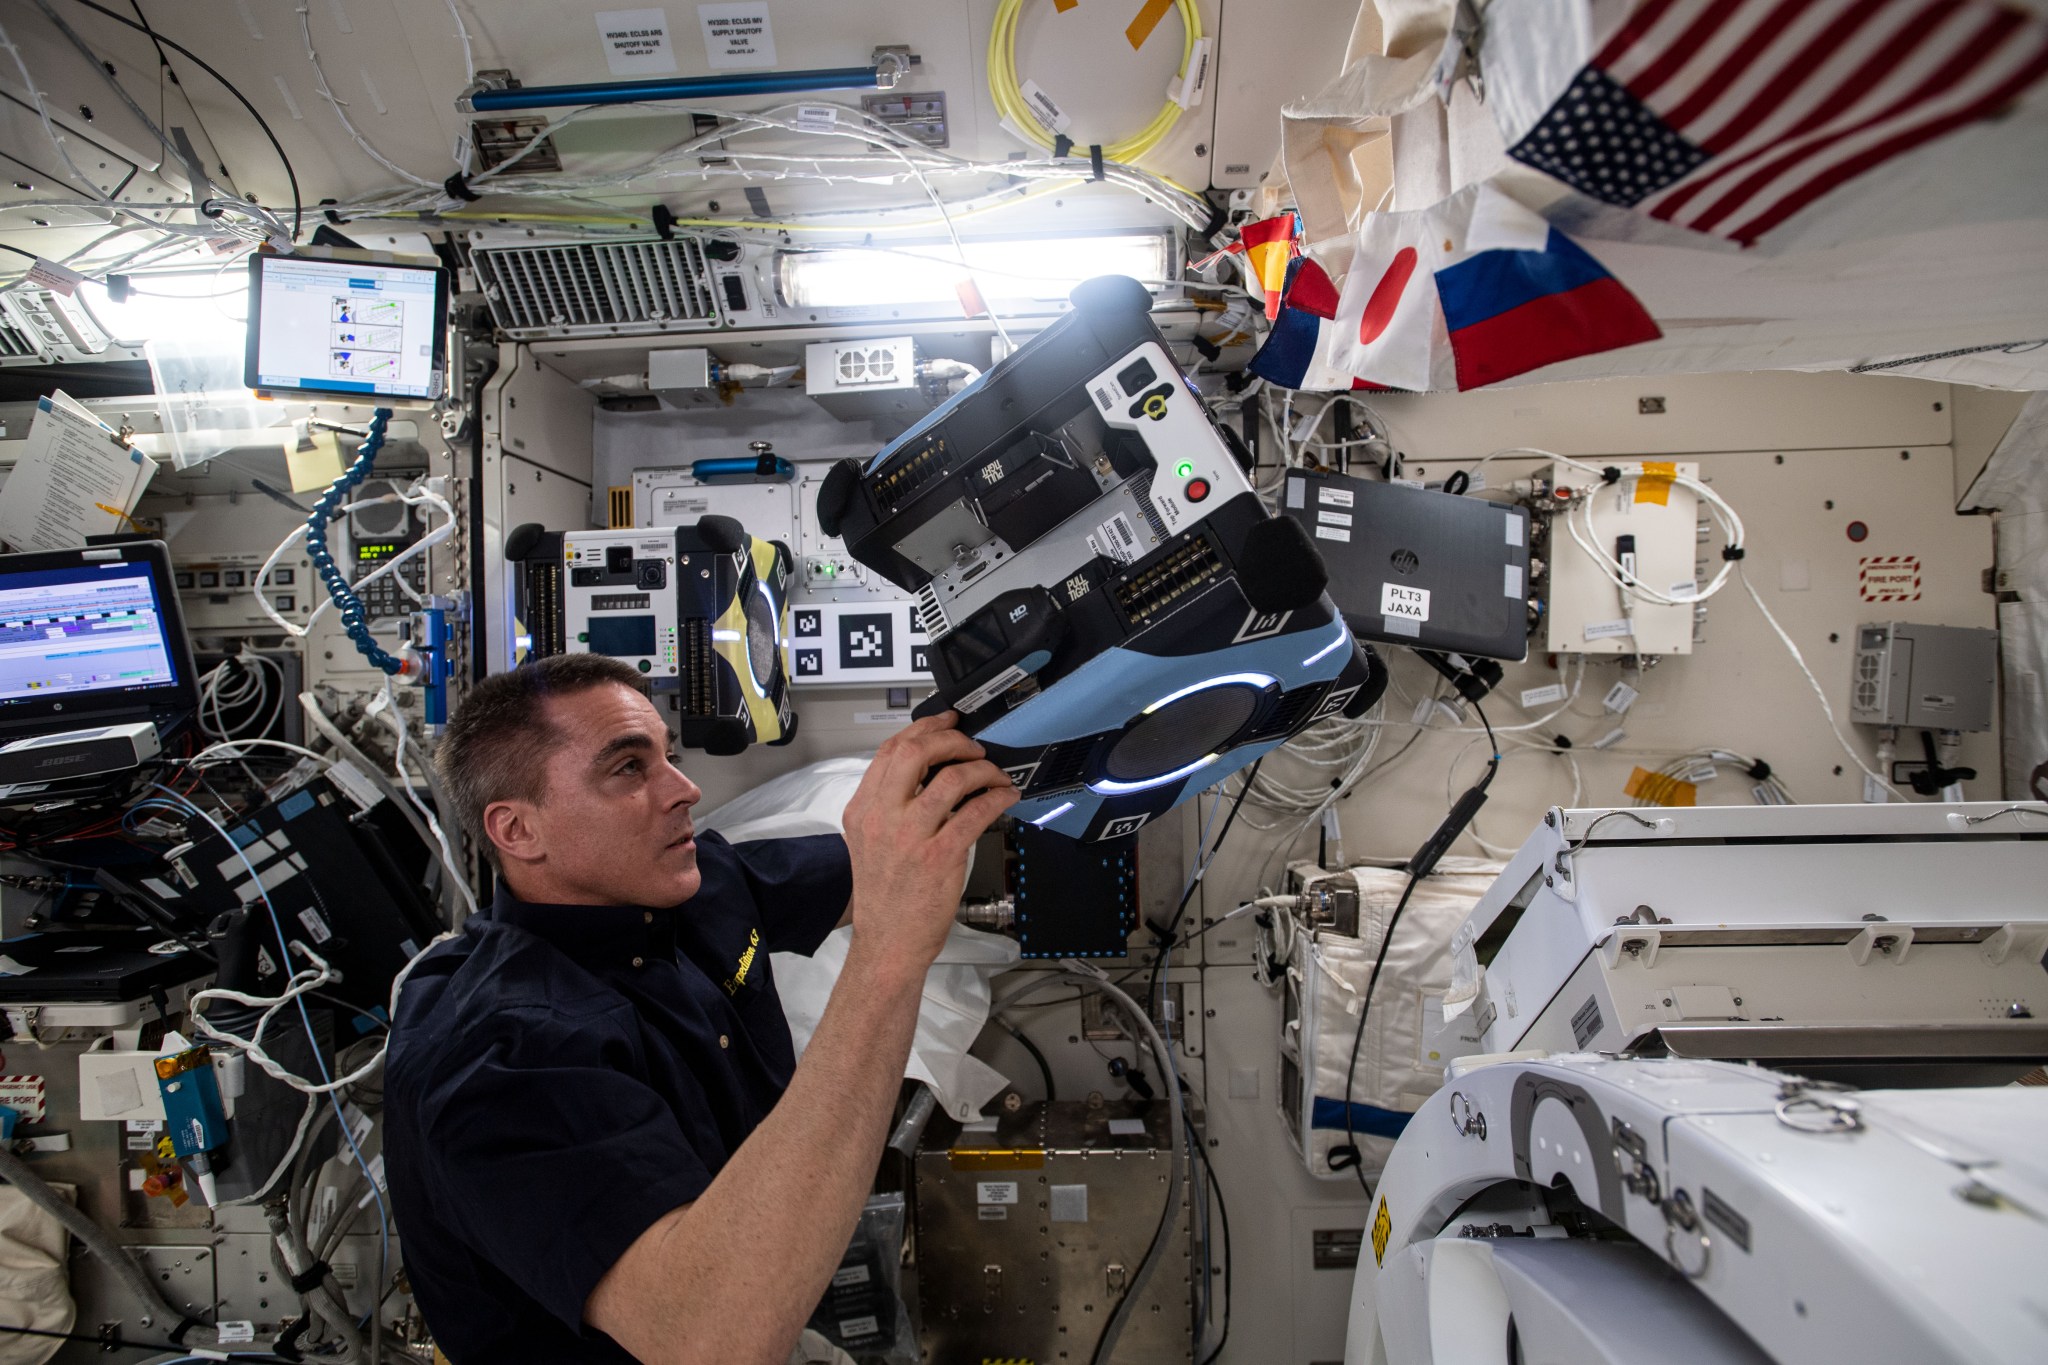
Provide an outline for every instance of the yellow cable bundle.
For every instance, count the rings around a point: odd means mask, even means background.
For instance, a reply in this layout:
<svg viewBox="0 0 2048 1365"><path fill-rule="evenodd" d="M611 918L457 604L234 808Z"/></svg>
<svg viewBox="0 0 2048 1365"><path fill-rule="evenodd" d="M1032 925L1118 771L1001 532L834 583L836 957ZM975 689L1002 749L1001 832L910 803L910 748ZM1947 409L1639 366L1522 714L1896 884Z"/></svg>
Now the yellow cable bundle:
<svg viewBox="0 0 2048 1365"><path fill-rule="evenodd" d="M988 53L988 74L991 91L998 112L1022 134L1049 150L1055 143L1033 113L1023 95L1015 67L1015 38L1024 0L1001 0L994 21ZM1169 97L1147 126L1130 138L1102 147L1105 160L1132 164L1158 146L1185 111ZM1183 20L1183 49L1176 77L1186 80L1189 61L1203 32L1193 0L1173 0Z"/></svg>

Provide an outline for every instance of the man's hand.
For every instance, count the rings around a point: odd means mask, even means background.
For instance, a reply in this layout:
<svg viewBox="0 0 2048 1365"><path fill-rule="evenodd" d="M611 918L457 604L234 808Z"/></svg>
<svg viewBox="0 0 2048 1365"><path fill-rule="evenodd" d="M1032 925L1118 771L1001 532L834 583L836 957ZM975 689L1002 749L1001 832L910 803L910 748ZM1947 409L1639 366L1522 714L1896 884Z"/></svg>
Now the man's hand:
<svg viewBox="0 0 2048 1365"><path fill-rule="evenodd" d="M1000 768L985 759L983 747L956 729L957 715L951 712L915 721L883 744L845 812L844 828L852 862L854 944L921 971L935 958L953 925L971 845L1018 796Z"/></svg>

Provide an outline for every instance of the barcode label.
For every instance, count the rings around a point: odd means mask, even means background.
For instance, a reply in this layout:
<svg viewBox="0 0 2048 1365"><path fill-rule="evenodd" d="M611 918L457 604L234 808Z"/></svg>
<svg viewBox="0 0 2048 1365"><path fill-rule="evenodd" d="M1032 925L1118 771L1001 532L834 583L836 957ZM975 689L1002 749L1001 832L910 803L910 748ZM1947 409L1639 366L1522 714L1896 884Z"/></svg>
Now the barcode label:
<svg viewBox="0 0 2048 1365"><path fill-rule="evenodd" d="M1071 121L1052 98L1034 81L1028 79L1020 86L1026 105L1034 118L1046 131L1057 134L1062 133L1067 129Z"/></svg>

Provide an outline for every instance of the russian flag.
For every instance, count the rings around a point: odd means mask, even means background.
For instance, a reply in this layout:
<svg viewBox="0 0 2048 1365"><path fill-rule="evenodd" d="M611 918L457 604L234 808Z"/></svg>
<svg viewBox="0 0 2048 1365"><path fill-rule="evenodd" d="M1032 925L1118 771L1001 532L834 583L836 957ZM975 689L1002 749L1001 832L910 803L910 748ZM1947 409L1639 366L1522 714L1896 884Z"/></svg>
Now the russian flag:
<svg viewBox="0 0 2048 1365"><path fill-rule="evenodd" d="M1486 386L1555 363L1657 339L1663 334L1642 304L1590 254L1531 211L1495 192L1480 194L1464 251L1434 272L1438 295L1455 363L1456 383L1460 391Z"/></svg>

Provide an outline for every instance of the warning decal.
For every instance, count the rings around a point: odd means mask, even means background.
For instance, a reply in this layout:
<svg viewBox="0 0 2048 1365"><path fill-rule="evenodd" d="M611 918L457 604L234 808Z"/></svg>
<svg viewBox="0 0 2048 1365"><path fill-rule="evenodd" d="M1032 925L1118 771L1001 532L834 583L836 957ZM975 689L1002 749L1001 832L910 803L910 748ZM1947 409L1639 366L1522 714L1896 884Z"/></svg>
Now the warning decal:
<svg viewBox="0 0 2048 1365"><path fill-rule="evenodd" d="M1371 1238L1374 1251L1376 1266L1383 1267L1385 1252L1391 1232L1391 1221L1386 1198L1382 1193L1371 1229Z"/></svg>
<svg viewBox="0 0 2048 1365"><path fill-rule="evenodd" d="M1864 602L1894 602L1917 601L1921 599L1921 560L1916 556L1863 557L1859 561L1859 592Z"/></svg>

